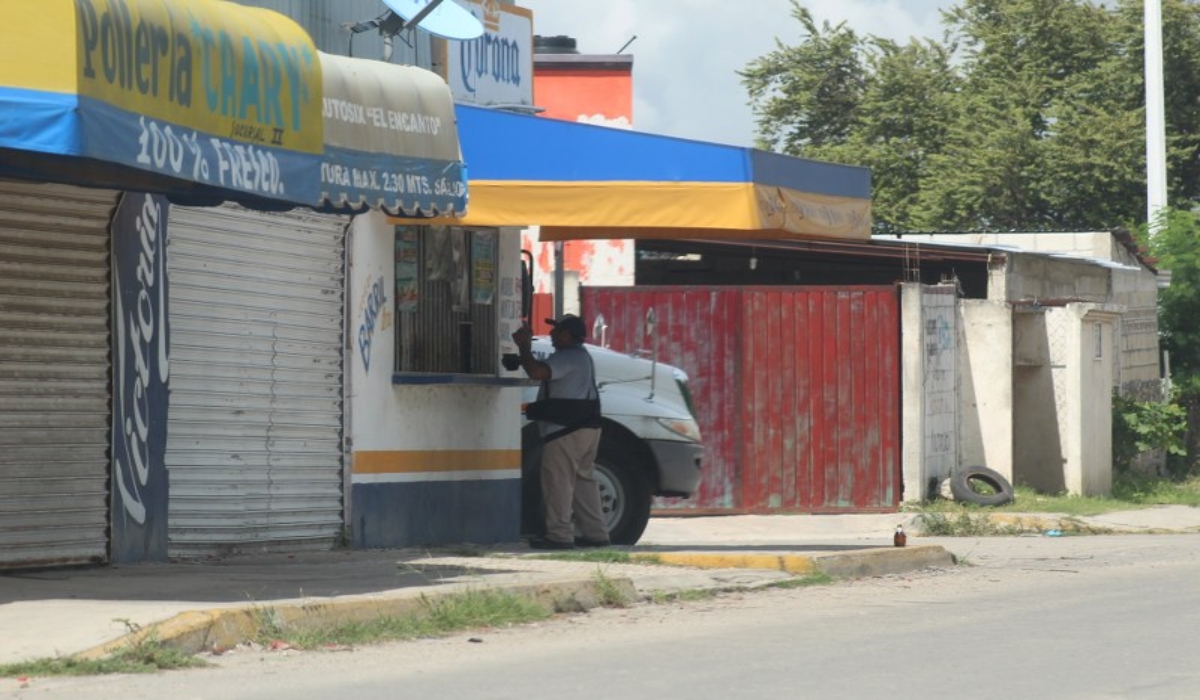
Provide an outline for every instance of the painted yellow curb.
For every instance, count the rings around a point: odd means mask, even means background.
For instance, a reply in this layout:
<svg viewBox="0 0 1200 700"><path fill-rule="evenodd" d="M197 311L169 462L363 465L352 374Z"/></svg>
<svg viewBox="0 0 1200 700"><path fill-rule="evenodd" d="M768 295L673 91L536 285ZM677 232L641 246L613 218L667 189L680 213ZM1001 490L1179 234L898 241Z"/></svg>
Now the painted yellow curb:
<svg viewBox="0 0 1200 700"><path fill-rule="evenodd" d="M799 575L815 574L816 569L813 557L804 555L778 554L731 554L709 553L658 553L645 555L635 555L631 558L635 561L654 561L672 565L700 568L736 568L776 570Z"/></svg>
<svg viewBox="0 0 1200 700"><path fill-rule="evenodd" d="M661 553L634 555L633 560L655 561L667 564L700 568L740 568L781 571L798 575L805 575L818 572L839 578L858 578L907 572L923 568L948 567L954 564L953 556L942 547L935 545L917 545L898 548L868 548L843 552L810 555L769 553L757 554L732 554L699 552L679 553Z"/></svg>

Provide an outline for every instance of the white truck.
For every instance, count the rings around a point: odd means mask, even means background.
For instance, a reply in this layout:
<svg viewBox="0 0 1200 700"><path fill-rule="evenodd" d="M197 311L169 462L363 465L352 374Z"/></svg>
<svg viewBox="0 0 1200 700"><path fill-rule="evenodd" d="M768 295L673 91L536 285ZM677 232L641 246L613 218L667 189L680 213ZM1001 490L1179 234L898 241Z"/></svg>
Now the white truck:
<svg viewBox="0 0 1200 700"><path fill-rule="evenodd" d="M654 360L633 356L590 344L586 346L593 359L601 398L602 434L595 470L612 543L628 545L636 543L647 526L654 496L691 497L697 492L701 478L701 460L704 449L688 389L688 376L680 369ZM542 534L544 523L542 518L539 467L541 442L534 425L528 422L522 429L523 471L522 530L528 534ZM553 351L548 337L535 337L532 347L535 356L544 357ZM536 399L537 386L530 386L523 395L523 403ZM603 328L603 319L597 319L596 330Z"/></svg>

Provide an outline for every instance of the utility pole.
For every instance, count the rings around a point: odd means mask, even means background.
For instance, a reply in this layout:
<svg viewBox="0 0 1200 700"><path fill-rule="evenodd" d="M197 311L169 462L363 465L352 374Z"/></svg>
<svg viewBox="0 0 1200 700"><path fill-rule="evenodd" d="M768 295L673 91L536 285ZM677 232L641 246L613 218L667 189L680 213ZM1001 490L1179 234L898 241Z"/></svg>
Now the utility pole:
<svg viewBox="0 0 1200 700"><path fill-rule="evenodd" d="M1144 23L1145 69L1144 74L1146 109L1147 219L1150 236L1156 235L1161 226L1161 217L1167 209L1167 181L1162 33L1162 19L1161 0L1144 0Z"/></svg>

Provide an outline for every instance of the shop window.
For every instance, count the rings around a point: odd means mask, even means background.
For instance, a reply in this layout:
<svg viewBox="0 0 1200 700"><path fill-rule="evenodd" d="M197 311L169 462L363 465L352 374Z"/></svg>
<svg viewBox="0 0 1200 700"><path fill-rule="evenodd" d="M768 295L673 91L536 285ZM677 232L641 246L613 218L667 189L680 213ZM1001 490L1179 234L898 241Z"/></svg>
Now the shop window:
<svg viewBox="0 0 1200 700"><path fill-rule="evenodd" d="M398 372L494 375L498 372L499 353L496 316L498 237L495 230L439 226L396 226L395 235L396 368Z"/></svg>

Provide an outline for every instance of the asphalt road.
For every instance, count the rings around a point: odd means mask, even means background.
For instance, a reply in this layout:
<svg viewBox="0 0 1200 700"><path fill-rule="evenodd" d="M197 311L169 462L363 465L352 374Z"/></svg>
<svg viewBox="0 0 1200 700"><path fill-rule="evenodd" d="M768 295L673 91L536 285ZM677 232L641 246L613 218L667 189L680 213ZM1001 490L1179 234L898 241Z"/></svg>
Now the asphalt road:
<svg viewBox="0 0 1200 700"><path fill-rule="evenodd" d="M1196 632L1200 627L1200 535L1134 536L944 540L966 563L951 570L875 578L804 589L743 592L703 601L599 610L522 628L468 633L445 639L383 645L346 652L236 652L213 659L218 668L135 677L40 679L13 697L80 698L397 698L728 698L732 697L891 698L1193 698L1200 695L1200 664L1195 663Z"/></svg>

